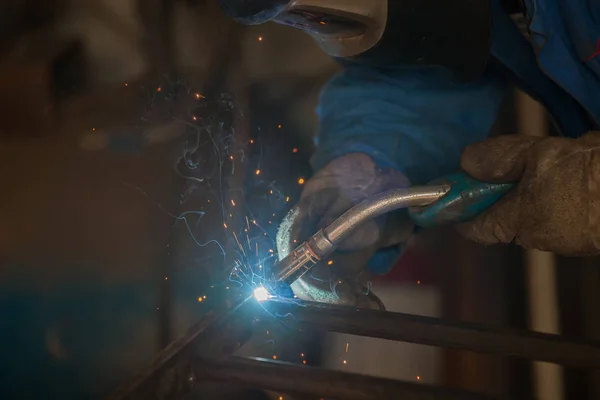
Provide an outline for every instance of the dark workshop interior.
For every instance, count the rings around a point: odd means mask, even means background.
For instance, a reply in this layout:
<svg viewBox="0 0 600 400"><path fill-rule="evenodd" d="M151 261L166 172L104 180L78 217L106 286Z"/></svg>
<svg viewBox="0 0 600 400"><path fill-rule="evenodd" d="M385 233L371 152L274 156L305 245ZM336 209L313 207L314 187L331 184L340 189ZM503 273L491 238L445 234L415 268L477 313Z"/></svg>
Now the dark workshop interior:
<svg viewBox="0 0 600 400"><path fill-rule="evenodd" d="M234 274L244 256L267 270L277 258L274 240L279 222L300 197L304 182L311 177L310 159L317 122L316 109L320 89L339 68L308 35L277 24L244 27L228 18L212 0L3 0L0 9L0 399L141 399L328 399L347 392L352 399L483 398L559 400L600 400L600 344L600 264L597 258L570 259L508 245L483 247L463 239L452 226L425 230L415 236L392 273L369 282L369 287L398 318L371 311L350 313L341 309L284 303L279 308L248 306L233 310L230 294L253 278ZM552 133L550 120L539 103L515 89L502 107L493 135L525 132L542 136ZM369 394L364 387L380 387L386 395ZM489 331L472 329L462 323L491 327ZM562 336L528 336L527 330ZM358 326L369 323L370 334Z"/></svg>

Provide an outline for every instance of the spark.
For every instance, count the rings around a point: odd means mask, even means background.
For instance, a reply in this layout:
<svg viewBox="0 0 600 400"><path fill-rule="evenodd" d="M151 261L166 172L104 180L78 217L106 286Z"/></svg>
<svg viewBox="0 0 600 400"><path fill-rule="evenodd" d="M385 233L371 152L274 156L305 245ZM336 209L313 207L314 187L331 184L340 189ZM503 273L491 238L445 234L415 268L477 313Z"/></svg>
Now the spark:
<svg viewBox="0 0 600 400"><path fill-rule="evenodd" d="M223 224L223 225L226 230L228 227L226 223Z"/></svg>
<svg viewBox="0 0 600 400"><path fill-rule="evenodd" d="M343 360L343 364L347 364L347 360Z"/></svg>
<svg viewBox="0 0 600 400"><path fill-rule="evenodd" d="M306 364L306 360L302 360L302 363L305 364Z"/></svg>
<svg viewBox="0 0 600 400"><path fill-rule="evenodd" d="M349 345L349 343L346 343L346 347L345 352L348 353Z"/></svg>
<svg viewBox="0 0 600 400"><path fill-rule="evenodd" d="M301 185L303 185L305 183L305 179L303 178L299 178L298 180L298 184Z"/></svg>
<svg viewBox="0 0 600 400"><path fill-rule="evenodd" d="M197 121L197 117L195 116L194 116L191 118L195 121Z"/></svg>
<svg viewBox="0 0 600 400"><path fill-rule="evenodd" d="M168 277L165 277L165 281L168 280Z"/></svg>
<svg viewBox="0 0 600 400"><path fill-rule="evenodd" d="M254 144L254 140L252 138L250 141L251 144Z"/></svg>
<svg viewBox="0 0 600 400"><path fill-rule="evenodd" d="M243 247L239 241L237 236L235 232L233 232L234 237L241 251L245 258L246 257L248 256L246 254Z"/></svg>
<svg viewBox="0 0 600 400"><path fill-rule="evenodd" d="M293 148L292 152L295 153L299 152L298 151L298 149L297 148Z"/></svg>
<svg viewBox="0 0 600 400"><path fill-rule="evenodd" d="M234 206L235 208L236 204L235 202L232 198L231 202L232 206Z"/></svg>
<svg viewBox="0 0 600 400"><path fill-rule="evenodd" d="M234 158L231 154L229 158L231 159L229 160L234 160Z"/></svg>
<svg viewBox="0 0 600 400"><path fill-rule="evenodd" d="M275 360L277 359L277 356L275 355L274 354L272 358Z"/></svg>
<svg viewBox="0 0 600 400"><path fill-rule="evenodd" d="M262 42L263 41L263 37L261 36L259 36L258 39L259 42Z"/></svg>
<svg viewBox="0 0 600 400"><path fill-rule="evenodd" d="M418 279L417 284L420 285L421 283L420 279L419 281Z"/></svg>
<svg viewBox="0 0 600 400"><path fill-rule="evenodd" d="M262 286L261 286L257 288L256 288L253 293L254 298L259 302L262 302L268 300L271 296L267 289Z"/></svg>
<svg viewBox="0 0 600 400"><path fill-rule="evenodd" d="M333 263L333 260L329 260L327 263L327 265L331 265L329 266L333 265L334 261Z"/></svg>
<svg viewBox="0 0 600 400"><path fill-rule="evenodd" d="M277 127L279 129L283 128L281 127L283 126L279 124Z"/></svg>
<svg viewBox="0 0 600 400"><path fill-rule="evenodd" d="M199 93L195 93L196 100L197 99L201 99L205 98L204 96Z"/></svg>
<svg viewBox="0 0 600 400"><path fill-rule="evenodd" d="M303 357L304 357L304 353L301 353L300 356Z"/></svg>
<svg viewBox="0 0 600 400"><path fill-rule="evenodd" d="M202 302L204 300L203 297L198 297L198 302Z"/></svg>
<svg viewBox="0 0 600 400"><path fill-rule="evenodd" d="M255 172L256 175L260 175L261 171L260 169L257 169Z"/></svg>
<svg viewBox="0 0 600 400"><path fill-rule="evenodd" d="M417 376L416 379L419 380L421 379L420 376Z"/></svg>
<svg viewBox="0 0 600 400"><path fill-rule="evenodd" d="M271 191L268 193L272 195L273 194L273 190L269 190Z"/></svg>
<svg viewBox="0 0 600 400"><path fill-rule="evenodd" d="M157 92L161 92L162 88L161 90L161 87L158 87L157 90Z"/></svg>
<svg viewBox="0 0 600 400"><path fill-rule="evenodd" d="M289 202L290 198L289 196L287 197L286 198L286 202Z"/></svg>
<svg viewBox="0 0 600 400"><path fill-rule="evenodd" d="M95 131L96 129L97 128L92 128L92 131Z"/></svg>
<svg viewBox="0 0 600 400"><path fill-rule="evenodd" d="M123 84L126 86L124 87L128 87L128 83Z"/></svg>

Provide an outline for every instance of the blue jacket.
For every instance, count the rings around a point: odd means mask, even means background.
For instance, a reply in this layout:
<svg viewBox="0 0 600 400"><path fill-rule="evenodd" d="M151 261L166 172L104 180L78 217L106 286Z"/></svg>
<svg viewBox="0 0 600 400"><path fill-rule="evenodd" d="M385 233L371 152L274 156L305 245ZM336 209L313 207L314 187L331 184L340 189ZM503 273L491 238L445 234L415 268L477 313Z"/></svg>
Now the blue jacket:
<svg viewBox="0 0 600 400"><path fill-rule="evenodd" d="M357 151L368 153L383 167L396 167L415 184L421 184L458 169L461 154L465 146L487 138L499 108L512 82L545 105L563 135L577 137L596 127L600 121L600 55L596 57L600 43L600 2L588 0L525 0L527 20L531 21L529 41L503 9L498 0L492 0L493 22L491 53L501 67L490 67L481 79L467 84L454 83L449 72L438 68L412 68L378 69L358 64L345 64L344 70L330 81L322 92L318 112L320 119L316 153L312 161L314 169L319 169L335 157ZM371 263L375 272L385 272L399 253L391 249L377 255Z"/></svg>

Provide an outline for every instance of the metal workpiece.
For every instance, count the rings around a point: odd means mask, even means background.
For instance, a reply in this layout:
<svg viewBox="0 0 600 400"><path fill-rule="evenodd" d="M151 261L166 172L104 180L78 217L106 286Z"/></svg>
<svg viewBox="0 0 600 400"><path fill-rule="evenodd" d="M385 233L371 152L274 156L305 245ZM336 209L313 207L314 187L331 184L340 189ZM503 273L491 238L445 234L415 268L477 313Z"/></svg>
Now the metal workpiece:
<svg viewBox="0 0 600 400"><path fill-rule="evenodd" d="M477 400L492 399L487 396L459 390L424 384L400 381L320 368L292 364L264 359L254 359L235 357L229 357L221 359L196 358L193 362L194 375L207 379L226 382L245 387L257 387L282 393L312 396L316 398L330 398L348 400L398 400Z"/></svg>
<svg viewBox="0 0 600 400"><path fill-rule="evenodd" d="M334 332L456 349L549 362L577 368L600 368L600 343L591 341L569 341L558 335L540 333L528 331L518 331L467 323L448 322L437 318L367 309L310 302L297 301L293 304L273 300L262 304L267 312L291 316L283 322L292 326L298 325L305 329Z"/></svg>
<svg viewBox="0 0 600 400"><path fill-rule="evenodd" d="M435 318L310 302L269 300L259 304L240 294L226 304L219 304L185 335L162 352L148 371L120 389L111 399L132 400L180 400L200 382L218 381L287 393L350 400L379 399L488 399L489 397L442 387L372 377L332 370L267 360L232 357L234 350L247 339L247 331L255 329L254 321L268 321L304 331L317 330L342 333L506 356L512 356L561 364L567 366L595 369L600 368L600 344L595 342L580 342L568 341L556 335L511 330L464 323L452 323ZM226 347L231 340L240 341L236 347ZM273 315L284 316L275 319Z"/></svg>

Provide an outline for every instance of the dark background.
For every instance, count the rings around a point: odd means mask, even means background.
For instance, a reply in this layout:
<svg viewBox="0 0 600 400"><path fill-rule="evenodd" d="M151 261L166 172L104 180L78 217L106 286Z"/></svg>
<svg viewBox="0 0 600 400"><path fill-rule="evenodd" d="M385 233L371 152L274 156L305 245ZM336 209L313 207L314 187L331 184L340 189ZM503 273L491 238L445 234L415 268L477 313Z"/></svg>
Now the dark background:
<svg viewBox="0 0 600 400"><path fill-rule="evenodd" d="M146 366L154 355L206 311L198 298L227 283L237 246L231 232L243 232L246 216L256 220L261 229L248 234L265 236L260 250L268 253L279 220L300 195L299 178L310 178L309 159L317 121L314 114L319 88L338 69L307 36L278 26L244 28L227 20L212 1L123 0L5 0L0 6L0 326L1 389L12 398L98 398ZM449 228L424 232L397 268L394 280L400 290L418 290L421 284L437 293L438 314L450 319L557 332L575 338L600 336L597 309L599 290L597 259L576 260L530 255L513 246L485 248L464 241ZM559 387L548 398L600 399L599 380L580 371L558 371L558 378L537 371L527 362L455 351L441 351L436 376L428 381L514 398L541 396L536 387ZM533 102L516 93L504 105L493 134L549 132L546 116ZM327 352L319 338L303 338L310 349L309 364L321 364ZM148 135L160 141L148 142Z"/></svg>

